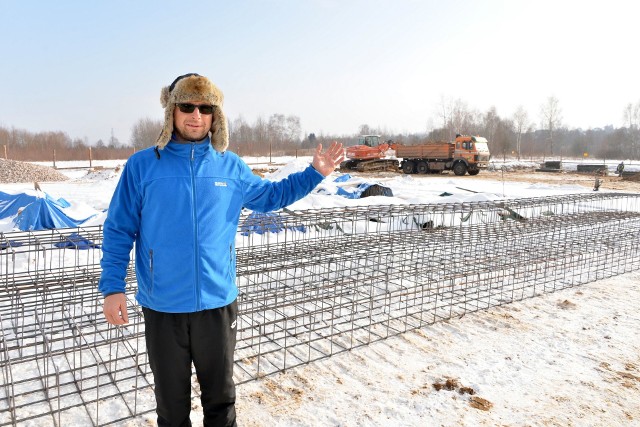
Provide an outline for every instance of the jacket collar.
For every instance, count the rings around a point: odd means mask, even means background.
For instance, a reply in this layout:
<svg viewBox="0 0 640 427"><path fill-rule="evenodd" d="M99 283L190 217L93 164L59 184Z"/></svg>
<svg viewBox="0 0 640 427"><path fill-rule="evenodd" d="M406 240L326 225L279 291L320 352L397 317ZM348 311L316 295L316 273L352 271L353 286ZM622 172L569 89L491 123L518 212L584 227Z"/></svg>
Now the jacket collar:
<svg viewBox="0 0 640 427"><path fill-rule="evenodd" d="M209 135L202 140L188 143L178 142L172 137L168 144L164 150L176 155L183 157L191 157L193 152L193 157L198 157L206 155L212 148L210 139Z"/></svg>

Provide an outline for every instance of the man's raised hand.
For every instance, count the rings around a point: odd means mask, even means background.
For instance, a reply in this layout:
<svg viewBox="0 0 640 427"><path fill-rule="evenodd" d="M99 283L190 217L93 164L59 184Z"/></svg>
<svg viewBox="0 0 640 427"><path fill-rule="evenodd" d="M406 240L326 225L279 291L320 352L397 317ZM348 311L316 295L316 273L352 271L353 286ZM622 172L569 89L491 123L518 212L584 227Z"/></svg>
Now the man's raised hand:
<svg viewBox="0 0 640 427"><path fill-rule="evenodd" d="M344 158L344 149L342 144L334 141L326 151L322 153L322 143L317 145L313 159L312 166L320 173L324 176L327 176L333 172L339 165Z"/></svg>

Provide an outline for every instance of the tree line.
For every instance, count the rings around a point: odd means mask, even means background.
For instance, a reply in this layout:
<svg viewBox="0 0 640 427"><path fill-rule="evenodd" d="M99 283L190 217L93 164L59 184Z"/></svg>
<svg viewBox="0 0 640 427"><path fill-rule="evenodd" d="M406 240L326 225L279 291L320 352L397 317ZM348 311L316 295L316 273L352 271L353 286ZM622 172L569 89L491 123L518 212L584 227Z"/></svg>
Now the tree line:
<svg viewBox="0 0 640 427"><path fill-rule="evenodd" d="M252 124L241 116L229 121L230 149L243 156L252 156L309 154L318 143L325 145L335 140L349 146L356 143L358 135L379 134L384 140L409 145L432 141L453 140L456 134L479 135L487 138L493 157L512 158L541 158L586 157L618 159L640 159L640 101L634 104L630 103L623 109L623 126L618 128L611 126L587 130L570 128L563 123L561 106L558 98L550 97L541 106L537 116L532 116L521 106L509 117L501 117L494 106L483 112L471 108L462 100L442 97L422 133L397 133L366 124L361 124L353 135L314 134L302 135L300 117L293 115L273 114L267 119L259 116ZM0 127L0 157L28 161L51 161L54 151L57 160L87 160L90 148L93 159L124 159L136 151L153 145L162 127L162 121L144 118L135 122L128 142L122 143L112 135L107 142L100 140L90 144L87 138L74 140L62 131L32 133L26 130Z"/></svg>
<svg viewBox="0 0 640 427"><path fill-rule="evenodd" d="M100 140L92 145L85 139L72 139L65 132L59 131L39 132L35 133L23 129L7 128L0 126L0 158L22 161L67 161L92 159L97 160L122 159L128 158L134 151L131 147L120 144L115 137L107 144Z"/></svg>

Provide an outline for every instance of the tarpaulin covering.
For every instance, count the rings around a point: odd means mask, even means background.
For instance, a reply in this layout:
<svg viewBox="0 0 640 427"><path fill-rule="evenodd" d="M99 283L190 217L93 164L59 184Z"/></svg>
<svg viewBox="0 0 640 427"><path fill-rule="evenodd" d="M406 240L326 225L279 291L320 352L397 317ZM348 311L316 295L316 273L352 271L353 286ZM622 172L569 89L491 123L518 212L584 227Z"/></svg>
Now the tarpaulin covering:
<svg viewBox="0 0 640 427"><path fill-rule="evenodd" d="M268 213L252 212L243 222L240 226L240 231L242 235L246 236L252 233L263 234L267 232L278 233L286 228L292 230L299 231L305 233L306 229L303 225L285 226L280 216L274 213Z"/></svg>
<svg viewBox="0 0 640 427"><path fill-rule="evenodd" d="M55 247L62 248L85 249L97 248L101 248L101 245L97 244L90 240L89 240L77 233L73 233L67 236L65 241L54 244Z"/></svg>
<svg viewBox="0 0 640 427"><path fill-rule="evenodd" d="M346 190L341 187L338 188L337 193L339 195L351 199L359 199L362 193L373 184L367 183L360 183L357 187Z"/></svg>
<svg viewBox="0 0 640 427"><path fill-rule="evenodd" d="M351 199L356 199L363 198L371 196L380 196L393 197L393 193L391 189L378 184L365 183L361 183L355 188L347 190L343 188L338 188L337 193L339 195Z"/></svg>
<svg viewBox="0 0 640 427"><path fill-rule="evenodd" d="M70 217L64 213L62 209L70 207L70 203L63 198L55 199L43 192L44 197L40 197L23 193L15 194L11 194L0 192L0 219L14 217L13 221L14 225L22 231L27 231L60 228L76 227L86 221L88 218L77 220Z"/></svg>

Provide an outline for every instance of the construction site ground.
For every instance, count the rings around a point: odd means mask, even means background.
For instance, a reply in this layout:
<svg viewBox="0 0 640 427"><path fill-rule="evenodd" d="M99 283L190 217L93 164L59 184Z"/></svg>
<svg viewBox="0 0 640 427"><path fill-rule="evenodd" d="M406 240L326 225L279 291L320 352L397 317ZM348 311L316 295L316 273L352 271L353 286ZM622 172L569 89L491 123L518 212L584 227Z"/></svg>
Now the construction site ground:
<svg viewBox="0 0 640 427"><path fill-rule="evenodd" d="M578 185L594 189L596 176L600 181L599 191L613 191L640 192L640 172L634 176L622 178L616 175L609 175L605 176L590 174L563 171L557 172L537 172L533 170L501 171L490 171L484 170L475 176L466 175L462 177L456 176L453 172L438 174L430 174L424 175L416 174L410 175L416 179L425 179L429 180L440 179L460 178L470 180L485 180L515 182L521 182L540 183L562 185ZM381 177L390 178L400 174L392 172L381 172L363 173L350 171L349 173L354 176L367 177Z"/></svg>

